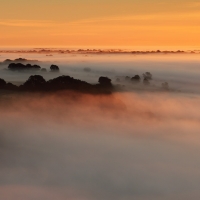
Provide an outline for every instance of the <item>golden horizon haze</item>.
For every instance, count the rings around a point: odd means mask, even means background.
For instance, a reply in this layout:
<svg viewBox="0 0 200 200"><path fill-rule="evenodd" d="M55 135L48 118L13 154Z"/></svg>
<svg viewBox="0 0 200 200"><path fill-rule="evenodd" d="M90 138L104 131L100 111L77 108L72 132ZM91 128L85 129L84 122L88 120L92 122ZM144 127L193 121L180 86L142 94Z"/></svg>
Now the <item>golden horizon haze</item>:
<svg viewBox="0 0 200 200"><path fill-rule="evenodd" d="M33 1L17 0L4 0L1 2L0 13L0 47L19 47L24 46L28 47L35 46L58 46L62 47L71 46L111 46L115 47L132 46L177 46L181 47L194 46L200 46L200 2L196 0L191 1L187 0L165 0L161 2L157 0L143 0L139 1L133 0L120 0L116 1L112 0L72 0L74 1L66 0L45 0L41 1L37 0Z"/></svg>

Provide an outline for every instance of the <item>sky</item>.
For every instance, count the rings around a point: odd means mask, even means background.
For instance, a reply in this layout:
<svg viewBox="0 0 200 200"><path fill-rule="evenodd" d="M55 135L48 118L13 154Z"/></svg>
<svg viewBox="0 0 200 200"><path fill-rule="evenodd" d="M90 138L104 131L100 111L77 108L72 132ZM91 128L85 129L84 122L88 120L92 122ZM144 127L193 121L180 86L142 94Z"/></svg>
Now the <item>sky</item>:
<svg viewBox="0 0 200 200"><path fill-rule="evenodd" d="M27 46L57 46L61 47L78 46L113 46L117 47L128 46L200 46L200 1L198 0L107 0L26 0L0 0L0 47L11 46L18 46L22 47Z"/></svg>

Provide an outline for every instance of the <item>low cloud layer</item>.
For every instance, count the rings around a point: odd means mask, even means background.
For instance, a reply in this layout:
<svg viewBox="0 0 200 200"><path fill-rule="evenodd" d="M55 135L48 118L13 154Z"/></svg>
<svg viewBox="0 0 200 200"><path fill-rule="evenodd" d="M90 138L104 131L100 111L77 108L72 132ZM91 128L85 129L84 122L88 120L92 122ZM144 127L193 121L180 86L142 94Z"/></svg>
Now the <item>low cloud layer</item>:
<svg viewBox="0 0 200 200"><path fill-rule="evenodd" d="M0 60L22 58L42 61L39 65L48 69L51 64L57 64L60 68L59 74L47 72L42 74L46 80L62 75L68 75L92 83L97 83L99 76L106 76L112 79L112 83L124 85L123 90L109 95L92 95L66 91L45 94L37 93L17 93L1 92L0 105L0 198L7 200L52 200L56 199L63 200L108 200L112 199L121 200L177 200L200 199L199 189L200 179L198 153L200 149L199 124L200 120L199 89L199 57L191 56L182 58L170 56L125 56L67 55L55 54L49 57L33 54L2 54ZM0 65L1 78L19 84L28 79L32 72L13 72L5 69L7 65ZM125 82L125 76L132 77L137 74L141 75L147 71L152 72L153 78L147 88L142 82L136 84ZM161 85L164 81L169 83L169 90L165 91L161 90ZM121 82L116 82L116 78L120 78Z"/></svg>
<svg viewBox="0 0 200 200"><path fill-rule="evenodd" d="M198 153L199 149L199 137L198 133L200 116L199 111L199 95L184 95L158 92L154 93L144 92L107 95L86 95L68 92L60 92L52 94L44 95L39 94L13 95L1 97L0 106L0 157L1 161L0 168L0 196L7 200L56 199L98 200L103 199L136 199L140 200L153 199L163 200L168 199L186 199L192 196L194 200L200 197L198 186L200 182Z"/></svg>

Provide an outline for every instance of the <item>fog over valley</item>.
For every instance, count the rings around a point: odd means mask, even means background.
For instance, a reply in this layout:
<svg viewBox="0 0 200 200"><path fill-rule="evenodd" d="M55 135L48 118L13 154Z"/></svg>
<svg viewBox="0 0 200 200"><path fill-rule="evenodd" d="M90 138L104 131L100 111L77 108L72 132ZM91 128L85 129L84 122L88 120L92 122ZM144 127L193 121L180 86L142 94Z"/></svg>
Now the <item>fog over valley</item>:
<svg viewBox="0 0 200 200"><path fill-rule="evenodd" d="M94 93L80 90L67 89L46 91L42 90L13 90L0 89L0 198L6 200L113 200L187 200L191 198L196 200L200 198L199 186L200 182L200 161L197 156L200 149L200 137L199 133L200 127L200 59L199 55L131 55L104 54L100 55L86 53L82 54L61 54L55 53L51 55L31 53L0 53L0 78L15 85L19 86L30 80L29 76L40 75L45 79L45 87L54 79L61 76L69 76L86 82L92 85L99 84L94 88L108 86L100 81L99 77L106 77L111 79L112 86L109 92L98 92ZM28 63L31 70L14 70L8 67L12 63L22 63L25 67ZM51 65L58 66L60 70L54 70ZM40 69L33 69L33 65L39 65ZM4 62L7 58L12 61ZM27 59L20 61L19 58Z"/></svg>

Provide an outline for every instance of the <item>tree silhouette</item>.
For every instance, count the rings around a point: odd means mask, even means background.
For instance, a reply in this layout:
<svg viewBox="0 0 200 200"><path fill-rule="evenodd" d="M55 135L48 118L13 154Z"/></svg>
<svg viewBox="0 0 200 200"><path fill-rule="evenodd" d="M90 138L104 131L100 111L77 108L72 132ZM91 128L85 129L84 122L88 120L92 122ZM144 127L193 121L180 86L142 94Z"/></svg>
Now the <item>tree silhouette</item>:
<svg viewBox="0 0 200 200"><path fill-rule="evenodd" d="M1 89L5 87L6 85L6 81L5 80L0 78L0 87Z"/></svg>
<svg viewBox="0 0 200 200"><path fill-rule="evenodd" d="M112 80L106 77L100 77L99 80L100 85L109 87L112 86L111 81Z"/></svg>
<svg viewBox="0 0 200 200"><path fill-rule="evenodd" d="M23 84L23 88L30 89L34 89L38 90L42 89L45 85L46 81L45 80L42 76L38 75L34 75L30 76L28 80Z"/></svg>
<svg viewBox="0 0 200 200"><path fill-rule="evenodd" d="M166 90L169 90L169 84L166 82L165 82L161 84L162 88Z"/></svg>
<svg viewBox="0 0 200 200"><path fill-rule="evenodd" d="M54 72L58 72L59 71L59 67L56 65L51 65L50 68L51 71Z"/></svg>
<svg viewBox="0 0 200 200"><path fill-rule="evenodd" d="M144 79L152 80L152 74L149 72L147 72L143 74Z"/></svg>
<svg viewBox="0 0 200 200"><path fill-rule="evenodd" d="M140 77L139 75L135 75L135 76L131 78L131 81L135 82L139 82L141 78Z"/></svg>
<svg viewBox="0 0 200 200"><path fill-rule="evenodd" d="M149 85L150 83L148 78L144 78L143 83L145 85Z"/></svg>
<svg viewBox="0 0 200 200"><path fill-rule="evenodd" d="M21 63L10 63L8 67L8 69L15 71L16 70L39 70L41 67L37 65L25 64L27 65L25 65Z"/></svg>

